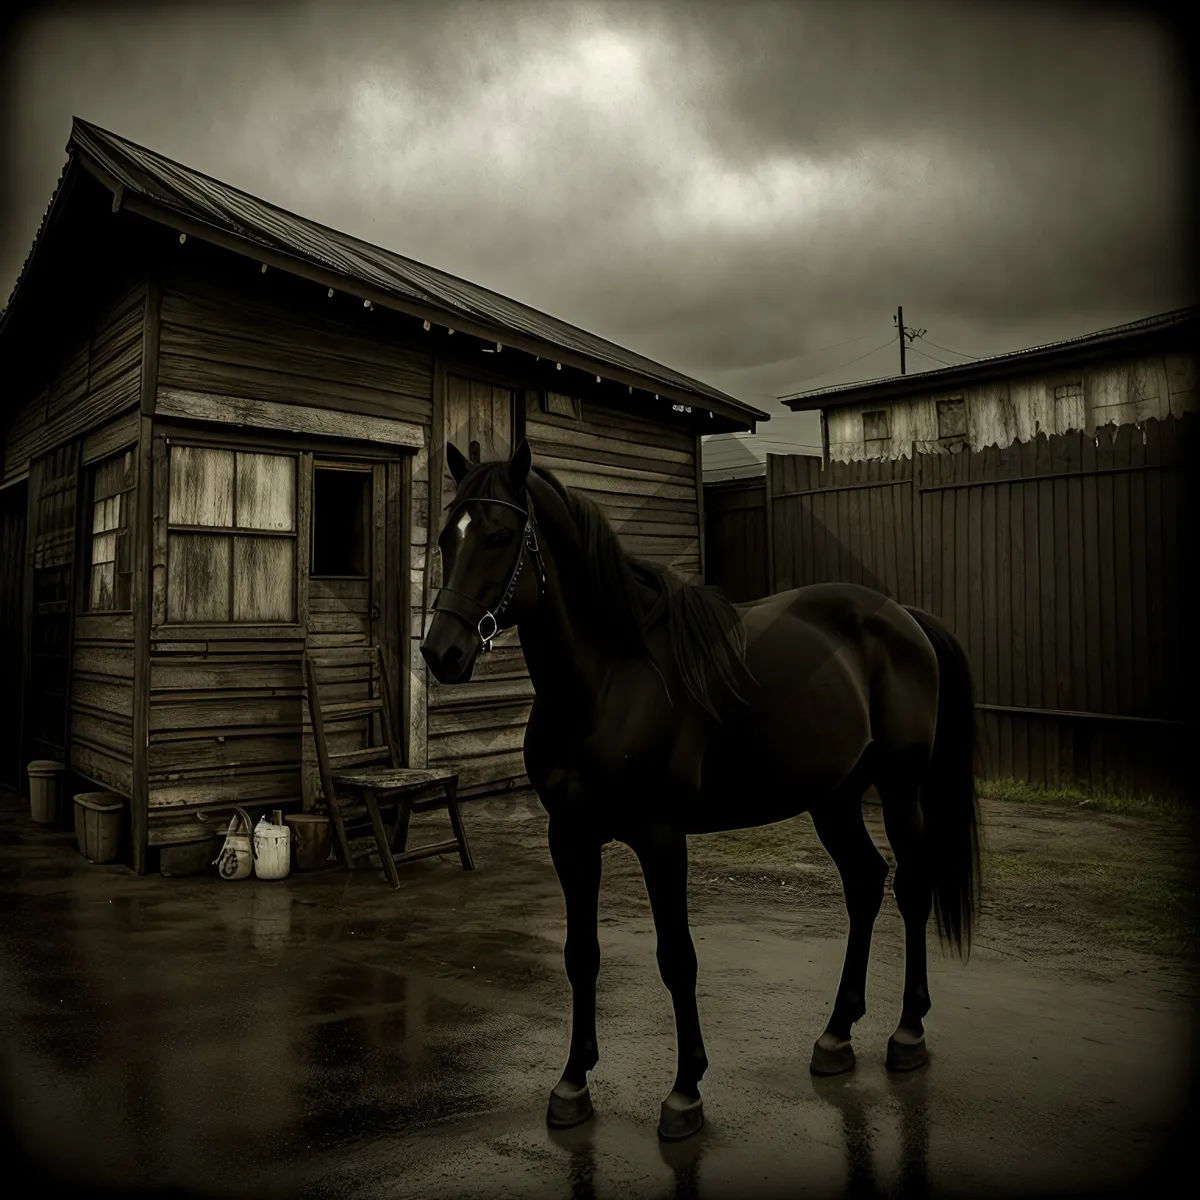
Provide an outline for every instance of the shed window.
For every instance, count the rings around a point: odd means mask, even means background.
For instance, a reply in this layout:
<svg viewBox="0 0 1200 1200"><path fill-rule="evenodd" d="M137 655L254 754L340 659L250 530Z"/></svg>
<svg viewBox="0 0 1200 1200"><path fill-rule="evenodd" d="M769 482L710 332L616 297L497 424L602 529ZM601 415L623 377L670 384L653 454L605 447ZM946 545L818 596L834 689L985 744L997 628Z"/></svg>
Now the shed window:
<svg viewBox="0 0 1200 1200"><path fill-rule="evenodd" d="M295 456L178 445L170 446L167 588L167 620L174 623L222 622L291 623L295 621L296 464Z"/></svg>
<svg viewBox="0 0 1200 1200"><path fill-rule="evenodd" d="M1060 433L1084 427L1085 422L1084 399L1082 379L1054 386L1055 430Z"/></svg>
<svg viewBox="0 0 1200 1200"><path fill-rule="evenodd" d="M370 501L372 477L370 468L337 468L316 466L313 473L312 576L365 578L369 572Z"/></svg>
<svg viewBox="0 0 1200 1200"><path fill-rule="evenodd" d="M581 420L581 404L577 398L561 393L547 390L542 393L542 410L548 414Z"/></svg>
<svg viewBox="0 0 1200 1200"><path fill-rule="evenodd" d="M937 402L937 423L939 439L952 439L966 437L966 423L965 402L962 397L955 397Z"/></svg>
<svg viewBox="0 0 1200 1200"><path fill-rule="evenodd" d="M888 411L884 409L862 413L864 440L869 441L885 440L890 437Z"/></svg>
<svg viewBox="0 0 1200 1200"><path fill-rule="evenodd" d="M129 611L131 607L131 585L132 563L130 533L130 518L136 482L136 461L132 449L100 462L93 468L91 482L91 544L86 607L89 612Z"/></svg>

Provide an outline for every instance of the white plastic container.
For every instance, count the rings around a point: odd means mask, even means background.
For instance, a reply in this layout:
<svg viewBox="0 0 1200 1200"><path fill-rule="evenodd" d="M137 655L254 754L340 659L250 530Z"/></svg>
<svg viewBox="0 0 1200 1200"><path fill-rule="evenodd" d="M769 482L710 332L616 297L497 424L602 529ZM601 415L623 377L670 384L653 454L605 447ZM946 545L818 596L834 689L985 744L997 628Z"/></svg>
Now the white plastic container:
<svg viewBox="0 0 1200 1200"><path fill-rule="evenodd" d="M275 810L272 821L268 821L264 814L254 832L254 871L259 878L267 880L283 879L289 875L291 862L290 828L282 822L281 810Z"/></svg>
<svg viewBox="0 0 1200 1200"><path fill-rule="evenodd" d="M231 819L226 838L218 857L214 862L221 878L233 881L241 880L249 877L253 869L255 849L253 843L252 824L248 814L242 808L235 808L235 816ZM239 831L239 825L244 826L244 831Z"/></svg>
<svg viewBox="0 0 1200 1200"><path fill-rule="evenodd" d="M58 820L60 783L65 764L52 760L35 760L27 764L32 820L40 824L53 824Z"/></svg>

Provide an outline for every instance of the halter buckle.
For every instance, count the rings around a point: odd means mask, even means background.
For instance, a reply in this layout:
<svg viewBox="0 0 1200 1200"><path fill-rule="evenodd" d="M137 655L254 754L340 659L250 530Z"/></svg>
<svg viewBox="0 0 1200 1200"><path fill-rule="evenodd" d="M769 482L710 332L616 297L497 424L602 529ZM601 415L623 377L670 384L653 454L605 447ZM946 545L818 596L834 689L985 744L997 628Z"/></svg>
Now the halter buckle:
<svg viewBox="0 0 1200 1200"><path fill-rule="evenodd" d="M490 652L492 640L499 631L498 622L494 614L488 610L480 620L477 626L477 632L482 644L482 653ZM484 634L484 622L491 620L491 631Z"/></svg>

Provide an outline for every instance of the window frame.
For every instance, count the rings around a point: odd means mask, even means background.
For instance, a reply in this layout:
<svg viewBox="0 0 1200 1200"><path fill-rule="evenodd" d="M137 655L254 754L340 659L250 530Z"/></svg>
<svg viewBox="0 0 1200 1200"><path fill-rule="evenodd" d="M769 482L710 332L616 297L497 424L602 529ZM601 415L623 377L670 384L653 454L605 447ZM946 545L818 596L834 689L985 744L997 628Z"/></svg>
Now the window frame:
<svg viewBox="0 0 1200 1200"><path fill-rule="evenodd" d="M162 515L165 529L166 573L162 627L176 630L199 627L242 628L299 628L302 624L299 573L299 547L302 519L302 450L298 449L169 435L165 440L166 485L163 491L166 510ZM220 536L228 540L229 576L226 617L207 617L197 620L171 619L170 547L172 534ZM287 538L293 541L291 584L292 619L282 621L259 618L239 619L234 616L236 593L236 542L237 538L261 540ZM176 447L204 451L224 451L233 454L234 467L231 483L232 493L230 526L197 525L171 521L172 450ZM289 530L263 530L237 527L237 487L238 455L252 455L292 459L293 465L293 528Z"/></svg>
<svg viewBox="0 0 1200 1200"><path fill-rule="evenodd" d="M87 474L82 486L81 522L82 526L84 570L79 571L80 577L75 606L80 616L132 615L134 604L132 581L135 549L133 542L135 526L134 516L140 482L135 444L130 444L80 467L80 471ZM100 534L95 533L96 505L121 497L124 504L123 514L125 523L103 532L113 532L117 545L123 538L129 558L129 570L118 572L117 567L120 561L119 551L114 547L114 566L113 594L116 598L118 574L129 579L128 605L105 608L92 608L95 541ZM97 478L103 468L118 459L123 459L131 454L135 455L131 470L132 482L98 502L95 497Z"/></svg>
<svg viewBox="0 0 1200 1200"><path fill-rule="evenodd" d="M937 441L942 444L950 444L965 441L968 435L967 404L965 395L952 395L935 401L935 417L937 428ZM960 407L962 428L961 432L951 433L943 432L943 411L951 405L956 404Z"/></svg>

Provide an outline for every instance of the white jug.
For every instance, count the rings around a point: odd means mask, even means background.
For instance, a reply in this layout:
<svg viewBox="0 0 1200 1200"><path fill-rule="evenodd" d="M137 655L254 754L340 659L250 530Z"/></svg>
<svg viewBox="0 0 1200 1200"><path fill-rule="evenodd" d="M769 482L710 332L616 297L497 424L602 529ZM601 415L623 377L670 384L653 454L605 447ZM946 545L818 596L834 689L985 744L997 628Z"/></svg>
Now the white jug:
<svg viewBox="0 0 1200 1200"><path fill-rule="evenodd" d="M273 821L269 822L264 814L254 832L254 871L259 878L270 880L286 878L289 874L291 857L290 846L290 828L282 822L281 810L274 810Z"/></svg>
<svg viewBox="0 0 1200 1200"><path fill-rule="evenodd" d="M222 879L235 880L247 879L253 868L253 862L257 852L253 844L251 820L243 808L237 807L233 818L231 818L226 838L218 857L214 862ZM236 832L240 823L244 824L244 833Z"/></svg>

